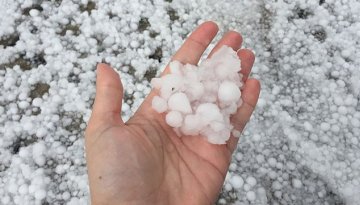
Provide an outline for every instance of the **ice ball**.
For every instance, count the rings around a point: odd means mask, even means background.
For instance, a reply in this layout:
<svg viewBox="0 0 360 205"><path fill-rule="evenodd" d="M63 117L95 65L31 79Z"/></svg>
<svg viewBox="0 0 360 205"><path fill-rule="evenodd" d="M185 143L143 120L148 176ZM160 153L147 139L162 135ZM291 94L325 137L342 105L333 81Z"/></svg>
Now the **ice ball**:
<svg viewBox="0 0 360 205"><path fill-rule="evenodd" d="M171 112L167 113L166 118L166 123L172 127L176 128L181 127L183 119L183 118L181 113L177 111L169 111Z"/></svg>
<svg viewBox="0 0 360 205"><path fill-rule="evenodd" d="M234 82L226 81L220 84L218 92L218 97L221 102L232 103L230 102L235 102L239 100L241 96L241 93L239 88Z"/></svg>
<svg viewBox="0 0 360 205"><path fill-rule="evenodd" d="M181 135L200 135L206 138L210 143L217 144L225 144L230 137L231 133L238 138L240 131L233 131L233 127L231 124L231 115L236 113L238 107L242 104L241 97L241 87L243 84L240 72L239 74L241 62L236 53L233 49L227 46L223 46L210 58L203 61L199 66L188 64L183 64L177 61L170 62L169 67L170 73L166 74L159 78L152 79L151 84L153 88L159 90L159 96L155 96L152 100L152 108L156 111L160 113L166 112L165 120L168 125L174 128L175 132Z"/></svg>

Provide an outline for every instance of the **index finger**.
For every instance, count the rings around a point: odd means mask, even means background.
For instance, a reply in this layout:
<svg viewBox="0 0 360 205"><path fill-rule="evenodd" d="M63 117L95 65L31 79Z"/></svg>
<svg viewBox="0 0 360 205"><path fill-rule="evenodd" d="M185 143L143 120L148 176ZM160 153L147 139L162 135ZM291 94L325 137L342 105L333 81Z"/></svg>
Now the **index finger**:
<svg viewBox="0 0 360 205"><path fill-rule="evenodd" d="M176 60L177 61L181 62L183 64L190 64L197 65L202 55L208 46L216 35L218 31L218 25L211 21L207 21L198 26L185 41L178 51L176 53L171 60L172 61ZM165 73L167 73L169 68L168 69L168 65L164 72Z"/></svg>

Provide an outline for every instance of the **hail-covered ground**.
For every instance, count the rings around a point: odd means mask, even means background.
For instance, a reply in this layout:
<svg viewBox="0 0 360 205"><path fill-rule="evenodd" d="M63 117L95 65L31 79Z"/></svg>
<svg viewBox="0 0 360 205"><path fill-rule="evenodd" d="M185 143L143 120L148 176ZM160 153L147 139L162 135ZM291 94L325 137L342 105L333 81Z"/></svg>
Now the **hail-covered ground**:
<svg viewBox="0 0 360 205"><path fill-rule="evenodd" d="M213 20L219 24L222 32L232 29L241 32L244 38L244 47L254 49L257 58L252 74L262 82L261 96L256 110L241 138L217 204L340 204L357 205L360 199L360 2L356 0L274 0L270 1L260 0L247 1L231 0L222 1L212 0L67 0L0 0L0 204L86 204L89 200L89 195L85 161L83 132L90 114L95 91L95 67L97 62L108 62L120 73L125 89L123 116L129 118L150 90L150 80L159 73L189 33L200 23L206 20Z"/></svg>

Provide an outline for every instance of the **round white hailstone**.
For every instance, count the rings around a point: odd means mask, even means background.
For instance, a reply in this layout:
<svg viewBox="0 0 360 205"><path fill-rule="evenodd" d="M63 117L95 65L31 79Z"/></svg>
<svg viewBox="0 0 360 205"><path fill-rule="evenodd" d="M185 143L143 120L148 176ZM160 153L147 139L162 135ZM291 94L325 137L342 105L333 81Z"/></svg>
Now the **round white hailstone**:
<svg viewBox="0 0 360 205"><path fill-rule="evenodd" d="M21 166L21 172L24 177L25 178L29 179L29 177L30 179L33 173L32 168L31 170L30 166L23 164Z"/></svg>
<svg viewBox="0 0 360 205"><path fill-rule="evenodd" d="M183 81L182 77L177 76L173 74L170 74L163 77L162 80L160 91L160 96L165 99L169 99L170 96L174 93L180 90L183 86Z"/></svg>
<svg viewBox="0 0 360 205"><path fill-rule="evenodd" d="M211 129L212 129L216 132L218 132L224 129L225 127L224 123L216 121L214 121L210 123L210 125Z"/></svg>
<svg viewBox="0 0 360 205"><path fill-rule="evenodd" d="M251 186L248 184L244 184L243 188L246 192L251 190Z"/></svg>
<svg viewBox="0 0 360 205"><path fill-rule="evenodd" d="M334 99L334 103L339 106L344 104L344 103L343 99L339 96L335 96Z"/></svg>
<svg viewBox="0 0 360 205"><path fill-rule="evenodd" d="M349 58L351 55L351 51L349 50L343 50L341 53L341 55L345 58Z"/></svg>
<svg viewBox="0 0 360 205"><path fill-rule="evenodd" d="M266 100L262 98L259 98L257 103L257 107L262 108L263 106L264 108L266 104Z"/></svg>
<svg viewBox="0 0 360 205"><path fill-rule="evenodd" d="M241 132L237 130L233 129L232 134L234 137L239 138L241 136Z"/></svg>
<svg viewBox="0 0 360 205"><path fill-rule="evenodd" d="M35 9L31 9L29 12L30 16L35 17L39 15L39 10Z"/></svg>
<svg viewBox="0 0 360 205"><path fill-rule="evenodd" d="M352 126L357 127L355 128L360 127L360 120L356 119L357 118L352 118L351 121ZM1 106L0 108L0 114L1 112Z"/></svg>
<svg viewBox="0 0 360 205"><path fill-rule="evenodd" d="M44 199L46 196L46 191L41 189L37 190L36 190L34 195L35 197L35 199L40 200Z"/></svg>
<svg viewBox="0 0 360 205"><path fill-rule="evenodd" d="M28 94L25 92L23 92L18 95L18 99L19 101L23 101L27 99L28 98Z"/></svg>
<svg viewBox="0 0 360 205"><path fill-rule="evenodd" d="M39 142L33 145L33 156L38 156L43 155L46 149L46 147L44 143L40 142Z"/></svg>
<svg viewBox="0 0 360 205"><path fill-rule="evenodd" d="M230 137L230 130L225 129L218 132L215 131L211 129L207 129L206 126L201 132L201 134L207 138L208 142L212 143L213 144L226 144L226 142L228 138L229 135Z"/></svg>
<svg viewBox="0 0 360 205"><path fill-rule="evenodd" d="M272 188L275 190L280 190L282 188L282 184L278 181L274 181L272 184Z"/></svg>
<svg viewBox="0 0 360 205"><path fill-rule="evenodd" d="M44 137L47 133L47 130L45 128L41 127L38 129L37 128L36 135L39 139L40 138Z"/></svg>
<svg viewBox="0 0 360 205"><path fill-rule="evenodd" d="M37 165L42 166L45 164L46 160L44 156L44 152L46 151L46 147L45 147L44 143L38 142L40 143L37 143L33 145L33 149L32 152L34 161Z"/></svg>
<svg viewBox="0 0 360 205"><path fill-rule="evenodd" d="M19 188L18 192L22 195L24 195L28 193L28 185L26 184L22 184Z"/></svg>
<svg viewBox="0 0 360 205"><path fill-rule="evenodd" d="M256 156L256 159L258 163L263 163L265 160L264 156L260 154Z"/></svg>
<svg viewBox="0 0 360 205"><path fill-rule="evenodd" d="M280 170L282 170L283 166L284 165L280 162L279 161L276 165L276 168Z"/></svg>
<svg viewBox="0 0 360 205"><path fill-rule="evenodd" d="M18 190L18 185L15 183L10 183L7 188L8 191L13 194L16 194Z"/></svg>
<svg viewBox="0 0 360 205"><path fill-rule="evenodd" d="M355 145L357 145L359 143L357 138L356 137L352 137L351 139L351 143Z"/></svg>
<svg viewBox="0 0 360 205"><path fill-rule="evenodd" d="M37 186L30 184L28 188L30 190L28 190L30 194L34 194L36 190L36 188Z"/></svg>
<svg viewBox="0 0 360 205"><path fill-rule="evenodd" d="M226 191L231 191L232 187L233 188L230 183L225 183L225 186L224 187Z"/></svg>
<svg viewBox="0 0 360 205"><path fill-rule="evenodd" d="M62 195L62 199L65 200L71 199L70 198L71 196L69 192L64 192Z"/></svg>
<svg viewBox="0 0 360 205"><path fill-rule="evenodd" d="M250 201L255 201L256 197L256 195L254 191L248 191L246 194L247 199Z"/></svg>
<svg viewBox="0 0 360 205"><path fill-rule="evenodd" d="M40 98L36 98L32 101L32 105L36 107L40 107L42 103L42 99Z"/></svg>
<svg viewBox="0 0 360 205"><path fill-rule="evenodd" d="M220 64L220 67L223 67L222 72L230 73L229 74L229 75L233 72L237 73L238 71L239 73L240 69L241 62L238 57L236 52L233 51L233 49L227 46L223 46L216 52L215 52L211 58L212 62L213 60L216 65ZM226 69L223 68L225 67Z"/></svg>
<svg viewBox="0 0 360 205"><path fill-rule="evenodd" d="M216 120L220 120L222 119L222 115L220 112L219 108L216 104L210 103L203 103L198 106L196 110L196 114L202 116L205 123L206 122L210 122Z"/></svg>
<svg viewBox="0 0 360 205"><path fill-rule="evenodd" d="M18 151L20 152L18 153L20 157L25 158L29 156L29 154L28 149L22 148Z"/></svg>
<svg viewBox="0 0 360 205"><path fill-rule="evenodd" d="M190 100L197 100L201 98L205 91L203 84L198 82L194 82L189 84L189 88L186 92L186 93L188 96Z"/></svg>
<svg viewBox="0 0 360 205"><path fill-rule="evenodd" d="M24 130L29 131L31 131L33 128L33 124L31 122L27 122L23 124L23 126Z"/></svg>
<svg viewBox="0 0 360 205"><path fill-rule="evenodd" d="M169 65L170 69L170 72L174 74L182 75L182 73L180 69L181 65L182 66L180 62L178 61L172 61L172 63L171 61Z"/></svg>
<svg viewBox="0 0 360 205"><path fill-rule="evenodd" d="M298 179L294 179L293 178L292 183L295 188L301 188L302 186L302 182Z"/></svg>
<svg viewBox="0 0 360 205"><path fill-rule="evenodd" d="M152 105L153 109L159 113L162 113L166 111L168 107L167 104L166 100L164 100L164 99L157 96L154 96L152 101Z"/></svg>
<svg viewBox="0 0 360 205"><path fill-rule="evenodd" d="M222 109L222 113L227 114L225 115L230 115L235 114L239 106L240 107L242 104L242 99L239 99L238 103L239 102L237 105L235 102L234 102L224 106L226 106L228 107L223 108L225 109ZM222 103L221 103L223 107L224 105L223 103Z"/></svg>
<svg viewBox="0 0 360 205"><path fill-rule="evenodd" d="M113 46L114 42L115 44L115 39L113 37L109 36L107 37L103 40L103 44L105 47L109 47Z"/></svg>
<svg viewBox="0 0 360 205"><path fill-rule="evenodd" d="M38 156L34 158L34 162L39 166L40 166L40 167L45 165L46 161L45 157L43 156Z"/></svg>
<svg viewBox="0 0 360 205"><path fill-rule="evenodd" d="M153 78L151 81L151 86L156 89L160 89L162 86L162 82L163 82L162 78Z"/></svg>
<svg viewBox="0 0 360 205"><path fill-rule="evenodd" d="M345 106L341 106L338 108L338 112L343 115L347 114L347 108Z"/></svg>
<svg viewBox="0 0 360 205"><path fill-rule="evenodd" d="M261 135L257 134L254 134L252 138L254 141L260 141L261 139Z"/></svg>
<svg viewBox="0 0 360 205"><path fill-rule="evenodd" d="M169 100L168 101L168 106L170 110L182 112L182 113L187 114L192 113L192 109L188 97L183 93L181 91L170 96Z"/></svg>
<svg viewBox="0 0 360 205"><path fill-rule="evenodd" d="M221 83L219 87L218 93L218 97L221 102L227 102L227 103L231 102L235 102L239 100L241 96L241 93L239 87L233 82L226 81L222 83Z"/></svg>
<svg viewBox="0 0 360 205"><path fill-rule="evenodd" d="M183 69L184 76L187 80L189 82L200 82L201 73L200 67L199 69L195 66L190 64L186 64L185 66L184 64L182 71ZM202 80L201 82L203 82Z"/></svg>
<svg viewBox="0 0 360 205"><path fill-rule="evenodd" d="M230 182L233 188L238 189L242 187L244 183L244 179L243 181L242 177L235 175L231 177Z"/></svg>
<svg viewBox="0 0 360 205"><path fill-rule="evenodd" d="M5 204L9 204L10 202L10 197L8 196L3 196L1 200L2 203Z"/></svg>
<svg viewBox="0 0 360 205"><path fill-rule="evenodd" d="M222 198L218 200L218 203L221 204L226 204L228 202L224 199Z"/></svg>
<svg viewBox="0 0 360 205"><path fill-rule="evenodd" d="M266 190L262 187L261 187L257 189L256 194L258 198L262 203L260 204L268 204L265 202L269 201L267 199Z"/></svg>
<svg viewBox="0 0 360 205"><path fill-rule="evenodd" d="M330 124L328 123L322 122L320 126L323 131L328 131L330 128Z"/></svg>
<svg viewBox="0 0 360 205"><path fill-rule="evenodd" d="M318 141L319 139L317 135L315 134L311 134L310 137L310 139L314 141Z"/></svg>
<svg viewBox="0 0 360 205"><path fill-rule="evenodd" d="M277 161L275 158L269 158L268 160L268 164L273 167L277 166L276 165Z"/></svg>
<svg viewBox="0 0 360 205"><path fill-rule="evenodd" d="M60 146L56 148L56 153L60 155L66 152L66 147L64 146Z"/></svg>
<svg viewBox="0 0 360 205"><path fill-rule="evenodd" d="M342 172L340 171L335 171L335 175L334 173L335 177L340 178L342 176Z"/></svg>
<svg viewBox="0 0 360 205"><path fill-rule="evenodd" d="M174 128L181 127L183 119L183 118L180 112L176 111L170 111L166 116L166 120L167 124L171 126L172 127L176 127Z"/></svg>
<svg viewBox="0 0 360 205"><path fill-rule="evenodd" d="M296 168L296 164L295 163L290 161L290 162L287 163L287 167L291 170L295 170Z"/></svg>
<svg viewBox="0 0 360 205"><path fill-rule="evenodd" d="M174 74L170 74L165 76L161 79L163 79L163 83L162 88L170 88L172 92L174 92L178 91L182 88L184 84L184 80L182 76Z"/></svg>
<svg viewBox="0 0 360 205"><path fill-rule="evenodd" d="M235 171L237 167L237 164L235 163L231 163L229 167L230 172L231 171Z"/></svg>
<svg viewBox="0 0 360 205"><path fill-rule="evenodd" d="M304 121L304 126L305 130L310 131L314 130L313 129L312 125L307 121L305 123Z"/></svg>
<svg viewBox="0 0 360 205"><path fill-rule="evenodd" d="M181 128L182 132L186 135L197 135L199 132L202 126L201 124L201 120L199 116L195 115L186 115L183 126Z"/></svg>
<svg viewBox="0 0 360 205"><path fill-rule="evenodd" d="M255 178L251 176L250 176L246 179L246 183L250 185L251 186L255 186L257 182Z"/></svg>
<svg viewBox="0 0 360 205"><path fill-rule="evenodd" d="M130 46L133 48L138 48L140 45L138 41L133 40L133 41L130 42Z"/></svg>
<svg viewBox="0 0 360 205"><path fill-rule="evenodd" d="M210 95L208 94L212 94L209 96L216 98L217 100L218 96L213 96L214 93L218 93L219 89L219 82L215 81L206 81L202 84L204 84L205 90L208 95L204 96L205 97Z"/></svg>
<svg viewBox="0 0 360 205"><path fill-rule="evenodd" d="M19 108L24 109L26 109L29 105L30 104L26 101L20 101L18 104Z"/></svg>
<svg viewBox="0 0 360 205"><path fill-rule="evenodd" d="M280 199L282 196L282 192L280 191L275 191L274 195L276 195L274 196Z"/></svg>
<svg viewBox="0 0 360 205"><path fill-rule="evenodd" d="M146 47L145 49L144 47L144 54L147 56L151 55L152 53L150 49L151 48Z"/></svg>
<svg viewBox="0 0 360 205"><path fill-rule="evenodd" d="M61 174L64 173L65 170L64 169L62 165L57 165L55 169L55 171L57 174Z"/></svg>
<svg viewBox="0 0 360 205"><path fill-rule="evenodd" d="M17 81L13 78L6 78L6 79L3 85L5 89L8 89L12 87L16 82Z"/></svg>

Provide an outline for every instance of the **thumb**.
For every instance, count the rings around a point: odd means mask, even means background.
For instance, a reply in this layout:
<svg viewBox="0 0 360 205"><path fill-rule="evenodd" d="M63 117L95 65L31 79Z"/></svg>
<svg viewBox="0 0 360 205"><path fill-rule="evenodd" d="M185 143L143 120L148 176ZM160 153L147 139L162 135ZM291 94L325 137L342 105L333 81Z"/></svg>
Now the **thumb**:
<svg viewBox="0 0 360 205"><path fill-rule="evenodd" d="M92 123L99 124L105 123L108 124L123 124L121 117L121 112L123 93L123 87L119 76L117 72L108 65L102 63L97 66L96 92L95 100L92 114L90 122Z"/></svg>

